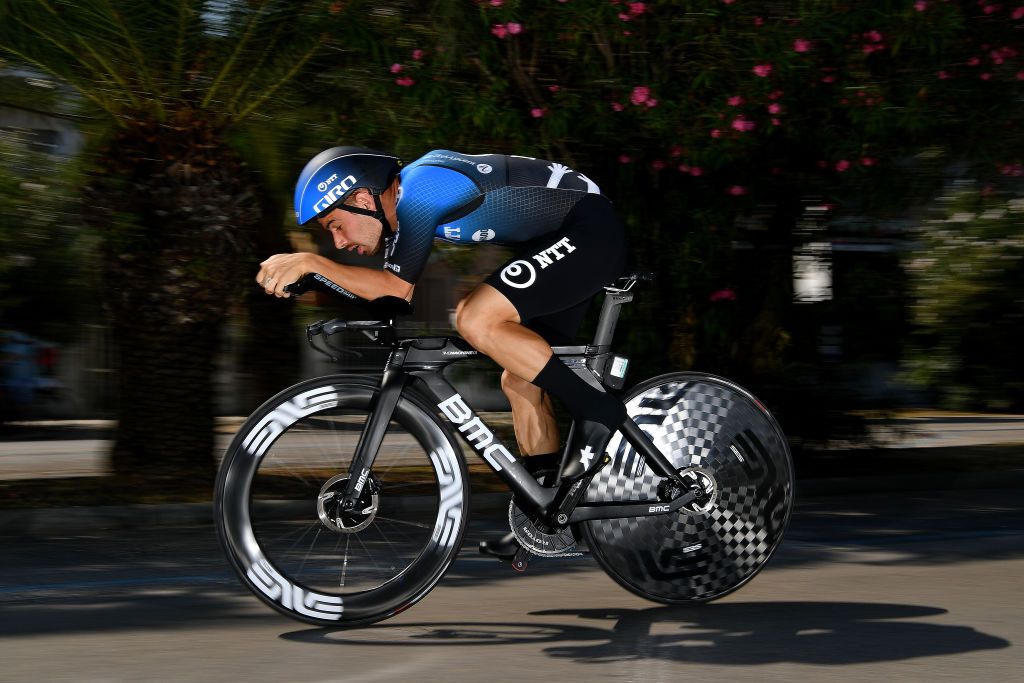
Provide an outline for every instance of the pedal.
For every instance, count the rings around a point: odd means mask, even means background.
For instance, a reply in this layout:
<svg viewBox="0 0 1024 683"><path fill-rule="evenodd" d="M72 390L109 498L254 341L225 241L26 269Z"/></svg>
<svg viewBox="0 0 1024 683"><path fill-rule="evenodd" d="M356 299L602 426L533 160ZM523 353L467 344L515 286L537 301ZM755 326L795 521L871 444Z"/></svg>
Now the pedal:
<svg viewBox="0 0 1024 683"><path fill-rule="evenodd" d="M512 561L512 568L519 572L525 572L531 559L534 555L527 549L521 547L517 552Z"/></svg>

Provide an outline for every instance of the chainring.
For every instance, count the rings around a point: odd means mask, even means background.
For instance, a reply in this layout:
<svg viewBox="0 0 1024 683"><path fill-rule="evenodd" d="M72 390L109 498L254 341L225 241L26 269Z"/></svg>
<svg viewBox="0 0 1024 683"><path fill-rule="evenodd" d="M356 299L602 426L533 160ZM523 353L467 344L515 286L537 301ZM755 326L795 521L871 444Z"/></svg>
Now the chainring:
<svg viewBox="0 0 1024 683"><path fill-rule="evenodd" d="M520 510L513 499L510 503L509 510L509 523L512 531L521 546L525 548L535 555L546 556L560 555L574 548L577 542L571 527L566 527L562 530L548 531L548 527L539 525L524 512Z"/></svg>

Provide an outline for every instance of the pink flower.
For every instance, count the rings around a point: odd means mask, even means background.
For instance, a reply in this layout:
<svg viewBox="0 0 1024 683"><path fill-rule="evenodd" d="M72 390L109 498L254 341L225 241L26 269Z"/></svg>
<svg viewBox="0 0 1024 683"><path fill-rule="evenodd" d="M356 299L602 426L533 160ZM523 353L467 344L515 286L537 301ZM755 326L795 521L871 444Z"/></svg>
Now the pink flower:
<svg viewBox="0 0 1024 683"><path fill-rule="evenodd" d="M544 116L546 110L542 108L533 108L530 112L531 116L535 118L540 118Z"/></svg>
<svg viewBox="0 0 1024 683"><path fill-rule="evenodd" d="M512 22L507 23L507 29L510 34L515 35L520 33L523 31L523 27L520 23Z"/></svg>
<svg viewBox="0 0 1024 683"><path fill-rule="evenodd" d="M811 41L804 39L800 38L795 40L793 44L793 51L800 53L805 53L811 50Z"/></svg>
<svg viewBox="0 0 1024 683"><path fill-rule="evenodd" d="M1024 18L1024 6L1016 8L1011 15L1013 20L1019 20Z"/></svg>
<svg viewBox="0 0 1024 683"><path fill-rule="evenodd" d="M626 13L619 13L618 18L622 21L626 22L631 21L633 17L630 14Z"/></svg>
<svg viewBox="0 0 1024 683"><path fill-rule="evenodd" d="M555 93L559 92L561 88L559 85L554 84L548 86L548 90L553 93Z"/></svg>
<svg viewBox="0 0 1024 683"><path fill-rule="evenodd" d="M772 64L760 64L753 67L752 71L756 75L763 78L767 77L771 74L772 68Z"/></svg>
<svg viewBox="0 0 1024 683"><path fill-rule="evenodd" d="M877 43L882 42L884 38L883 34L876 30L871 30L863 34L863 37L872 42Z"/></svg>
<svg viewBox="0 0 1024 683"><path fill-rule="evenodd" d="M650 89L645 86L637 86L633 88L630 98L630 101L635 105L639 105L645 103L648 99L650 95Z"/></svg>
<svg viewBox="0 0 1024 683"><path fill-rule="evenodd" d="M670 151L670 157L677 158L681 156L683 152L683 148L678 145L674 145Z"/></svg>
<svg viewBox="0 0 1024 683"><path fill-rule="evenodd" d="M995 65L999 65L1003 64L1005 60L1002 53L999 51L992 51L990 54L992 60Z"/></svg>
<svg viewBox="0 0 1024 683"><path fill-rule="evenodd" d="M782 106L777 103L773 103L767 106L767 111L771 114L778 114L782 113Z"/></svg>
<svg viewBox="0 0 1024 683"><path fill-rule="evenodd" d="M491 33L500 39L504 39L508 33L506 26L502 24L494 24L491 29Z"/></svg>
<svg viewBox="0 0 1024 683"><path fill-rule="evenodd" d="M738 116L732 121L731 126L734 130L741 132L748 132L754 129L756 126L755 122L746 119L742 116Z"/></svg>
<svg viewBox="0 0 1024 683"><path fill-rule="evenodd" d="M850 162L844 159L839 161L835 164L835 170L839 172L844 172L849 169L851 165Z"/></svg>
<svg viewBox="0 0 1024 683"><path fill-rule="evenodd" d="M621 103L617 102L612 102L611 107L615 112L619 112L623 111L625 107Z"/></svg>
<svg viewBox="0 0 1024 683"><path fill-rule="evenodd" d="M880 43L878 44L865 44L862 49L864 54L871 54L877 51L881 51L885 49L885 45Z"/></svg>
<svg viewBox="0 0 1024 683"><path fill-rule="evenodd" d="M630 14L637 16L643 14L646 10L646 4L643 2L629 2L628 6Z"/></svg>
<svg viewBox="0 0 1024 683"><path fill-rule="evenodd" d="M411 86L415 84L415 82L412 78L407 76L403 76L396 79L395 83L400 86L406 87Z"/></svg>
<svg viewBox="0 0 1024 683"><path fill-rule="evenodd" d="M833 83L836 81L836 77L830 74L823 77L822 77L821 81L824 83Z"/></svg>
<svg viewBox="0 0 1024 683"><path fill-rule="evenodd" d="M1019 80L1024 80L1024 71L1018 71L1016 75L1016 79Z"/></svg>
<svg viewBox="0 0 1024 683"><path fill-rule="evenodd" d="M997 4L993 4L991 5L985 5L983 8L983 12L986 14L992 14L1001 9L1001 6Z"/></svg>
<svg viewBox="0 0 1024 683"><path fill-rule="evenodd" d="M712 129L710 132L711 137L716 139L721 137L721 131L718 129Z"/></svg>
<svg viewBox="0 0 1024 683"><path fill-rule="evenodd" d="M980 64L980 58L979 58L975 56L970 58L969 58L967 62L967 65L972 66L976 66Z"/></svg>
<svg viewBox="0 0 1024 683"><path fill-rule="evenodd" d="M414 60L421 60L424 56L424 51L421 49L414 49L411 55Z"/></svg>
<svg viewBox="0 0 1024 683"><path fill-rule="evenodd" d="M774 126L778 126L781 125L781 120L777 118L772 118L770 123Z"/></svg>
<svg viewBox="0 0 1024 683"><path fill-rule="evenodd" d="M709 297L710 301L714 302L722 300L727 301L735 301L737 297L735 290L731 288L724 288L711 293Z"/></svg>
<svg viewBox="0 0 1024 683"><path fill-rule="evenodd" d="M690 171L690 167L685 164L681 164L678 166L678 170L682 173L687 173Z"/></svg>
<svg viewBox="0 0 1024 683"><path fill-rule="evenodd" d="M698 177L703 175L703 169L695 166L696 167L691 167L689 172L691 176Z"/></svg>
<svg viewBox="0 0 1024 683"><path fill-rule="evenodd" d="M651 163L651 168L656 171L664 170L665 166L665 162L661 160L656 160Z"/></svg>
<svg viewBox="0 0 1024 683"><path fill-rule="evenodd" d="M490 0L489 4L494 7L499 7L503 5L504 0Z"/></svg>
<svg viewBox="0 0 1024 683"><path fill-rule="evenodd" d="M736 1L734 0L722 0L724 4L729 5L733 4Z"/></svg>
<svg viewBox="0 0 1024 683"><path fill-rule="evenodd" d="M979 79L987 81L991 79L992 75L991 73L983 73L979 75Z"/></svg>
<svg viewBox="0 0 1024 683"><path fill-rule="evenodd" d="M728 190L729 194L735 196L740 196L745 195L747 191L745 187L736 185L732 185Z"/></svg>
<svg viewBox="0 0 1024 683"><path fill-rule="evenodd" d="M742 105L744 101L742 97L738 95L729 97L727 101L728 105L734 107Z"/></svg>
<svg viewBox="0 0 1024 683"><path fill-rule="evenodd" d="M924 0L917 0L914 4L914 9L919 12L923 12L927 9L928 3Z"/></svg>
<svg viewBox="0 0 1024 683"><path fill-rule="evenodd" d="M776 100L784 94L782 90L776 90L768 94L768 99L772 100Z"/></svg>
<svg viewBox="0 0 1024 683"><path fill-rule="evenodd" d="M648 98L645 103L647 107L652 108L658 105L658 100L654 98Z"/></svg>
<svg viewBox="0 0 1024 683"><path fill-rule="evenodd" d="M760 27L764 25L764 19L759 16L754 18L754 26L756 27Z"/></svg>
<svg viewBox="0 0 1024 683"><path fill-rule="evenodd" d="M950 74L947 72L943 70L942 70L938 72L937 77L941 80L945 80L950 78Z"/></svg>
<svg viewBox="0 0 1024 683"><path fill-rule="evenodd" d="M394 74L398 74L402 71L404 67L398 63L393 63L390 68L390 73Z"/></svg>
<svg viewBox="0 0 1024 683"><path fill-rule="evenodd" d="M632 158L627 154L619 154L618 161L623 164L627 164L632 162Z"/></svg>
<svg viewBox="0 0 1024 683"><path fill-rule="evenodd" d="M872 166L876 163L876 159L869 157L861 157L860 162L863 166L868 167Z"/></svg>

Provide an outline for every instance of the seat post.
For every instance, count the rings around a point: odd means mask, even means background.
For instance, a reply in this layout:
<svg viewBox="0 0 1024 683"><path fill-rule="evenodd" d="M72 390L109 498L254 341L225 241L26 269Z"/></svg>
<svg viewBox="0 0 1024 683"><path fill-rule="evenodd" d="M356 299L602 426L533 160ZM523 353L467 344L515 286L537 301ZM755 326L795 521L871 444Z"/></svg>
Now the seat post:
<svg viewBox="0 0 1024 683"><path fill-rule="evenodd" d="M611 287L605 287L605 298L603 302L592 346L599 347L606 347L611 345L619 316L621 306L634 300L632 292Z"/></svg>

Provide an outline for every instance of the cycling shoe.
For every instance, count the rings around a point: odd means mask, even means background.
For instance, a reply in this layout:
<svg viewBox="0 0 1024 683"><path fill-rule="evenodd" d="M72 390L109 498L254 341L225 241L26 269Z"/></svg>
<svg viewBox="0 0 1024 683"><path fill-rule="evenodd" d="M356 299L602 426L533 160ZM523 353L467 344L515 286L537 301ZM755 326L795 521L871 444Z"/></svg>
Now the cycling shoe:
<svg viewBox="0 0 1024 683"><path fill-rule="evenodd" d="M492 556L507 561L511 561L519 550L520 546L514 534L510 532L498 539L483 541L479 542L479 554Z"/></svg>
<svg viewBox="0 0 1024 683"><path fill-rule="evenodd" d="M595 421L585 420L577 424L571 444L567 446L567 461L560 474L560 483L573 482L597 471L605 462L605 451L611 438L617 430Z"/></svg>

